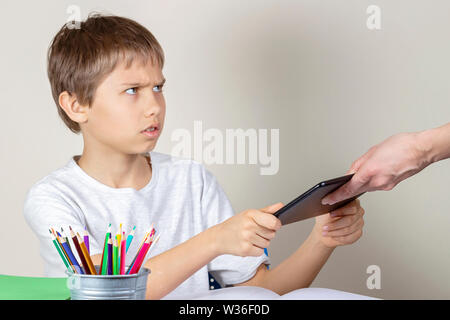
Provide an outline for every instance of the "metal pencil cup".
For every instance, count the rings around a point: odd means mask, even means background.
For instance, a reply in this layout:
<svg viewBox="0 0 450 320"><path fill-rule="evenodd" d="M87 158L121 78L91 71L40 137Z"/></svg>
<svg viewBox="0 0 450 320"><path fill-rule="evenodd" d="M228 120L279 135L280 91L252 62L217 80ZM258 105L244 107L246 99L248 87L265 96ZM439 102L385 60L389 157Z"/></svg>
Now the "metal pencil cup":
<svg viewBox="0 0 450 320"><path fill-rule="evenodd" d="M98 275L76 274L66 270L66 274L68 274L67 285L71 293L71 300L144 300L146 295L146 288L148 275L150 274L150 270L146 268L141 268L137 274L115 275ZM100 269L100 266L95 266L97 273Z"/></svg>

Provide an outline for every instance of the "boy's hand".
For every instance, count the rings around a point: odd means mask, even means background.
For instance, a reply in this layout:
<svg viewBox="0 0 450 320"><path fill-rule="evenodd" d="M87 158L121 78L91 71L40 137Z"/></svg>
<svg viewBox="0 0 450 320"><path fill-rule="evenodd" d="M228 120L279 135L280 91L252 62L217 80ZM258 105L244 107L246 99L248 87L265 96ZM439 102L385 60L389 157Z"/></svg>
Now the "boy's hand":
<svg viewBox="0 0 450 320"><path fill-rule="evenodd" d="M326 247L333 248L337 246L351 244L358 240L361 236L364 223L363 216L365 212L363 208L360 205L360 201L356 199L345 206L326 214L316 217L316 223L313 229L314 234Z"/></svg>
<svg viewBox="0 0 450 320"><path fill-rule="evenodd" d="M246 210L234 216L215 226L217 232L215 237L217 251L221 254L230 254L240 256L260 256L269 245L271 240L275 237L275 233L281 226L280 220L272 215L284 205L280 202L259 210L255 209Z"/></svg>

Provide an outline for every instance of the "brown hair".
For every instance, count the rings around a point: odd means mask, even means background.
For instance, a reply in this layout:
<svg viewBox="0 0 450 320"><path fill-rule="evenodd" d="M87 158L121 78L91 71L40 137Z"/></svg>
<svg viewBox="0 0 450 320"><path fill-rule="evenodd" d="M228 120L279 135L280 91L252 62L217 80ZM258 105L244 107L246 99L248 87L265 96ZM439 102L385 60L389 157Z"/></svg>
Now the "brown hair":
<svg viewBox="0 0 450 320"><path fill-rule="evenodd" d="M78 26L72 22L64 24L53 39L48 50L47 61L47 70L53 97L57 106L59 115L67 126L72 132L77 133L81 131L78 123L71 120L59 105L59 95L65 91L76 94L78 102L83 105L91 105L94 99L94 94L98 86L105 77L114 70L118 62L125 61L127 69L137 57L141 62L145 64L150 58L153 65L157 65L162 69L164 65L164 53L161 46L149 30L140 24L128 18L116 16L109 16L98 13L91 13L85 21L79 22Z"/></svg>

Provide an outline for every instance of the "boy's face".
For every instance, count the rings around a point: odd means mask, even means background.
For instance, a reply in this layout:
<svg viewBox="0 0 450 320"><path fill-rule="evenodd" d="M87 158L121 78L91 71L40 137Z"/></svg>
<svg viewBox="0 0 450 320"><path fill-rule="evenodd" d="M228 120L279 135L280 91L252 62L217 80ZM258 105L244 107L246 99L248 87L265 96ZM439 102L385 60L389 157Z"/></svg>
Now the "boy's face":
<svg viewBox="0 0 450 320"><path fill-rule="evenodd" d="M160 68L149 61L144 65L135 61L127 70L123 62L118 64L112 73L108 75L98 87L95 93L92 105L88 110L88 122L81 124L84 139L91 139L95 141L87 141L96 147L103 146L127 154L138 154L153 150L163 128L165 113L165 101L162 90L165 79ZM150 133L143 133L144 130L153 125L157 126L156 130Z"/></svg>

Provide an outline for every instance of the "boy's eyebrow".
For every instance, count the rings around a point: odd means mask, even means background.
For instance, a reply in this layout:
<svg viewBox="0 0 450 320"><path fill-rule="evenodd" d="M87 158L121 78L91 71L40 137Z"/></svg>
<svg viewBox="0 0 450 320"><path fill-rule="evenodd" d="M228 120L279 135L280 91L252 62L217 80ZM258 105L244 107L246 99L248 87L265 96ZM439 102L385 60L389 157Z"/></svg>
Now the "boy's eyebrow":
<svg viewBox="0 0 450 320"><path fill-rule="evenodd" d="M121 86L127 86L134 87L145 86L149 84L147 83L135 82L130 82L128 83L122 83ZM163 85L166 81L165 77L163 80L158 83L153 84L156 85Z"/></svg>

